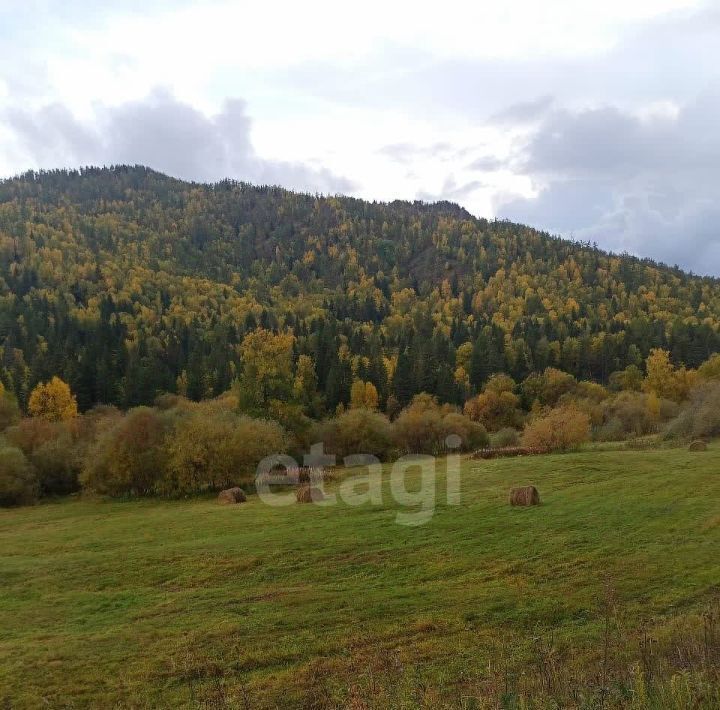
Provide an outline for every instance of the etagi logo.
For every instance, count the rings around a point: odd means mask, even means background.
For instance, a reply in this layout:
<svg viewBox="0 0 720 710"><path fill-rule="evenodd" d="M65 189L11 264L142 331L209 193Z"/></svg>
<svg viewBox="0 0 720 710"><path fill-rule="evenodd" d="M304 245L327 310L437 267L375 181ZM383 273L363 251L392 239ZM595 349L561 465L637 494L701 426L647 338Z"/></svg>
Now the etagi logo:
<svg viewBox="0 0 720 710"><path fill-rule="evenodd" d="M365 505L382 506L384 502L383 466L376 456L369 454L356 454L344 457L342 463L348 474L329 492L324 468L337 466L337 456L325 454L323 442L313 445L303 459L303 468L291 456L280 454L267 457L261 461L257 469L255 481L257 493L265 504L276 507L288 506L297 503L297 485L304 485L310 488L310 502L322 506L334 506L340 503L353 507ZM460 436L450 434L445 441L448 454L442 458L426 455L406 455L393 462L390 468L389 493L392 500L404 509L397 512L395 520L398 525L417 526L427 523L435 514L438 473L444 473L447 505L460 505L460 456L457 452L461 444ZM410 491L407 484L411 474L414 484Z"/></svg>

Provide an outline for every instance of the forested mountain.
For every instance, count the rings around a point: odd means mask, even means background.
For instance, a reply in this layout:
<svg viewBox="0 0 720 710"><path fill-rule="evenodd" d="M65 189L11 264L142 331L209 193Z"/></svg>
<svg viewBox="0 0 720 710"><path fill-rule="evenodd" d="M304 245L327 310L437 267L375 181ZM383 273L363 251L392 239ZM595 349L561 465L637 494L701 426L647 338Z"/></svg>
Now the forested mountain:
<svg viewBox="0 0 720 710"><path fill-rule="evenodd" d="M289 336L295 378L304 377L307 412L318 417L348 401L353 380L373 382L383 405L391 393L402 406L420 391L435 394L441 401L461 403L495 372L505 371L518 381L551 365L578 377L606 383L612 372L642 363L652 347L666 347L675 363L695 367L720 347L720 282L633 257L610 255L590 245L568 242L514 223L478 219L451 203L373 203L345 197L322 197L228 181L210 185L184 183L143 167L122 167L31 173L0 183L0 379L25 408L32 387L56 374L69 383L82 411L99 402L128 407L152 402L160 392L180 392L195 400L226 392L241 371L245 334L262 329ZM308 355L314 371L298 373L298 363L308 364Z"/></svg>

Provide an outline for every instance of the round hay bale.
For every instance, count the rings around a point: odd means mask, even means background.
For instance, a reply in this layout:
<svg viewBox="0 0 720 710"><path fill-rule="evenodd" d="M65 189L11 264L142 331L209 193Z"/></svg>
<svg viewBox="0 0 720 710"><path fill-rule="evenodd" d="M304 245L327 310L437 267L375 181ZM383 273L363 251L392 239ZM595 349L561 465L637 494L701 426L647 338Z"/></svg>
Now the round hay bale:
<svg viewBox="0 0 720 710"><path fill-rule="evenodd" d="M513 488L510 493L510 504L513 506L532 506L540 504L540 498L538 490L535 486L527 486L523 487Z"/></svg>
<svg viewBox="0 0 720 710"><path fill-rule="evenodd" d="M692 442L689 446L689 451L693 452L706 451L707 449L707 445L705 441L701 440L697 440Z"/></svg>
<svg viewBox="0 0 720 710"><path fill-rule="evenodd" d="M302 485L296 491L296 499L298 503L312 503L324 500L324 495L321 489L319 488L308 485Z"/></svg>
<svg viewBox="0 0 720 710"><path fill-rule="evenodd" d="M245 502L247 500L246 495L242 488L238 487L234 487L232 488L221 491L218 496L218 502L222 504L236 504Z"/></svg>

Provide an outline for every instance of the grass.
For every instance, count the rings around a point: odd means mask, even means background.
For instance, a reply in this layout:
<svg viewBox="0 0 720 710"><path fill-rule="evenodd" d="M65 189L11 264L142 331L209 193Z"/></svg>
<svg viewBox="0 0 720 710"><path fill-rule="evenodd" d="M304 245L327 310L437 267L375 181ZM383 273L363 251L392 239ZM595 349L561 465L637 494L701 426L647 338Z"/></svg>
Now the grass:
<svg viewBox="0 0 720 710"><path fill-rule="evenodd" d="M12 708L69 707L325 707L468 706L513 707L524 684L547 694L546 676L582 677L582 686L606 693L608 656L634 674L633 658L645 663L644 648L659 648L681 628L698 632L701 616L720 592L720 448L707 451L603 451L462 463L462 504L448 507L445 500L444 461L438 467L438 504L431 521L420 527L396 525L397 506L384 483L384 505L267 507L254 495L241 506L218 506L214 500L116 502L69 500L0 512L0 701ZM544 504L537 508L513 509L506 504L510 486L537 484ZM610 615L612 639L605 637ZM636 641L650 635L649 646Z"/></svg>

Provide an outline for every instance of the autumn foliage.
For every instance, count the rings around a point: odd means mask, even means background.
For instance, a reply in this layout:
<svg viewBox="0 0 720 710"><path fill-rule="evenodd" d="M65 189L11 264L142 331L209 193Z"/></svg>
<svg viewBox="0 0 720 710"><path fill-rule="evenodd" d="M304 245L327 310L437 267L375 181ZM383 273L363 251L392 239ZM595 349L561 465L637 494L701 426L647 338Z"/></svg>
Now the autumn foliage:
<svg viewBox="0 0 720 710"><path fill-rule="evenodd" d="M565 405L553 409L532 419L527 425L522 435L521 441L523 446L534 448L550 452L569 450L588 440L590 435L590 423L588 415L573 405Z"/></svg>
<svg viewBox="0 0 720 710"><path fill-rule="evenodd" d="M77 416L78 411L76 399L72 394L69 386L58 377L53 377L49 382L38 384L31 393L28 405L28 410L31 416L41 418L51 422L65 421Z"/></svg>

